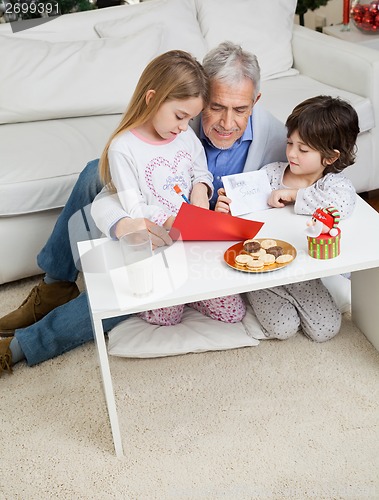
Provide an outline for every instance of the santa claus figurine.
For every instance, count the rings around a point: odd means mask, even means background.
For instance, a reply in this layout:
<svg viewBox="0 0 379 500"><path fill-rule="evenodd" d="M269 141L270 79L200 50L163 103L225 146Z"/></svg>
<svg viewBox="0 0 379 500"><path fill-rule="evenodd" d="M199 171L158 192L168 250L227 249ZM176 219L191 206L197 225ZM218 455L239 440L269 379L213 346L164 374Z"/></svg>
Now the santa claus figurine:
<svg viewBox="0 0 379 500"><path fill-rule="evenodd" d="M335 207L330 206L325 208L319 208L313 213L312 220L307 223L306 233L308 242L308 254L312 257L318 259L330 259L336 257L340 254L340 244L341 232L338 226L340 219L340 215L338 211Z"/></svg>
<svg viewBox="0 0 379 500"><path fill-rule="evenodd" d="M307 227L305 231L307 236L313 237L317 237L322 234L329 235L333 237L337 236L339 234L339 230L337 227L340 220L340 215L338 211L335 207L327 207L325 208L319 208L313 213L311 221L307 222Z"/></svg>

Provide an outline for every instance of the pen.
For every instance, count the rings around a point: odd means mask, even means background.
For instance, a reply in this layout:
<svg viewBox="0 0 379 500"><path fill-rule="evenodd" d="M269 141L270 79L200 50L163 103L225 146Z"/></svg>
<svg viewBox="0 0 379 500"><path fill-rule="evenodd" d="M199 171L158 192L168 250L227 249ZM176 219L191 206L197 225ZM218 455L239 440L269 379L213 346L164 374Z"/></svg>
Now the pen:
<svg viewBox="0 0 379 500"><path fill-rule="evenodd" d="M186 203L190 204L190 201L188 199L183 193L178 185L174 185L174 189L177 194L181 196Z"/></svg>

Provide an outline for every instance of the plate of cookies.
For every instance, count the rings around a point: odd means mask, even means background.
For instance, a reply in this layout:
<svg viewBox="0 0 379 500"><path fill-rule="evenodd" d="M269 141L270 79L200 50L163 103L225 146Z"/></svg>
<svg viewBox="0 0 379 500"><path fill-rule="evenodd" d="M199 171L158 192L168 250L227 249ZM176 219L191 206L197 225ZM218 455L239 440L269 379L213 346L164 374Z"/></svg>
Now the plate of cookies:
<svg viewBox="0 0 379 500"><path fill-rule="evenodd" d="M224 254L224 261L231 267L240 271L252 273L271 272L282 268L290 264L296 257L297 253L295 247L288 243L282 240L263 238L253 238L237 243L228 248Z"/></svg>

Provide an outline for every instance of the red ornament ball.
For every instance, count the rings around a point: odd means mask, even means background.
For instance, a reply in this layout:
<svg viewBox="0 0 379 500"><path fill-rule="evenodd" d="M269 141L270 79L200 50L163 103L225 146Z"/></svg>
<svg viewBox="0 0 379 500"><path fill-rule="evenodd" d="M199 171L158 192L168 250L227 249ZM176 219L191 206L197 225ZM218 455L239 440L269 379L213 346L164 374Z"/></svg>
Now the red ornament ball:
<svg viewBox="0 0 379 500"><path fill-rule="evenodd" d="M350 16L357 28L366 33L375 33L379 32L379 0L374 0L370 3L357 3L352 7L350 12Z"/></svg>

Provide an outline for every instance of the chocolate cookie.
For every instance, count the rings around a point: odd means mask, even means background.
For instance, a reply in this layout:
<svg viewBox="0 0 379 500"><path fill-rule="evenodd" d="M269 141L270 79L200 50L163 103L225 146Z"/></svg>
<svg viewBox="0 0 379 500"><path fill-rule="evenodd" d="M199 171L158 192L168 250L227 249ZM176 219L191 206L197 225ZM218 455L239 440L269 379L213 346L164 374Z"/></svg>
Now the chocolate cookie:
<svg viewBox="0 0 379 500"><path fill-rule="evenodd" d="M246 240L243 245L243 248L245 252L249 253L253 253L258 251L261 247L260 243L256 240L250 239L251 240Z"/></svg>
<svg viewBox="0 0 379 500"><path fill-rule="evenodd" d="M273 246L266 249L266 253L274 255L275 257L276 258L282 255L283 255L283 248L280 246L279 246L275 245L277 246Z"/></svg>

